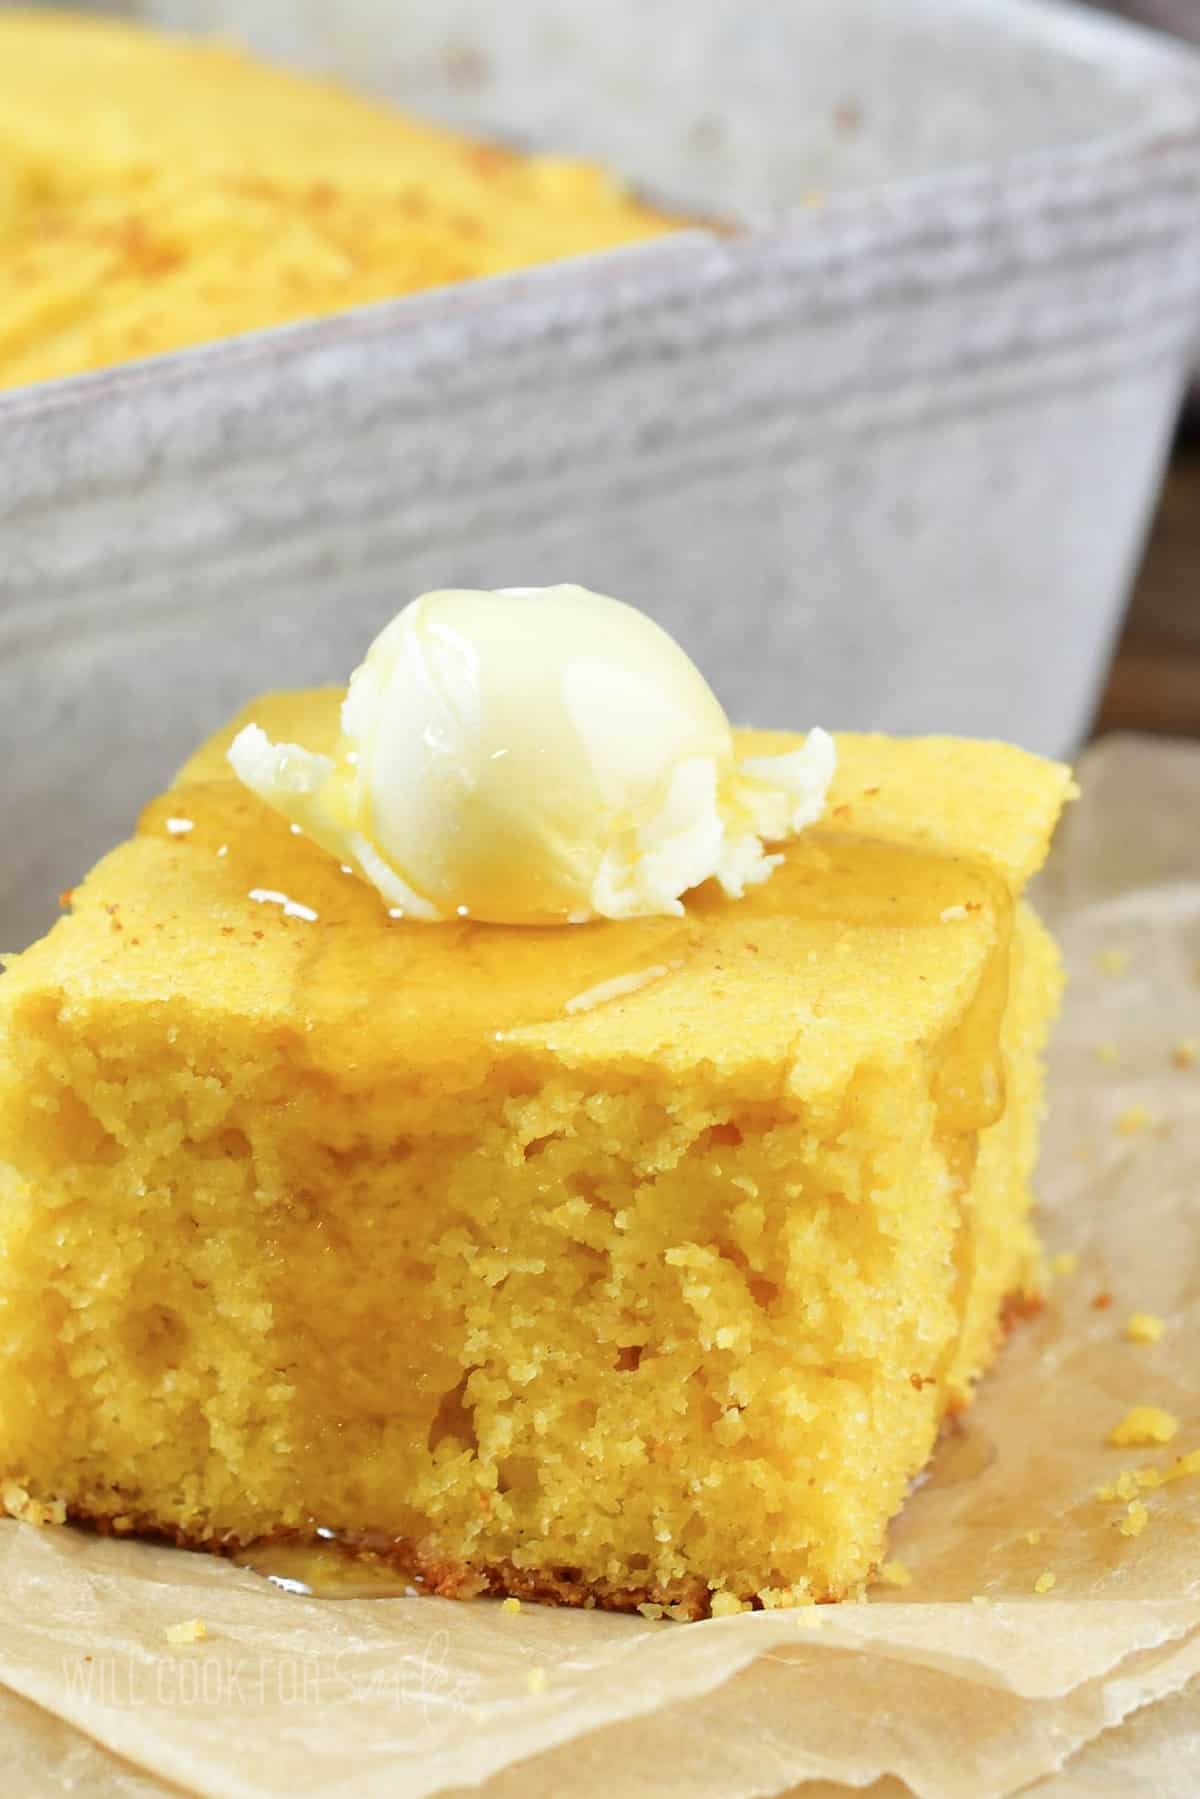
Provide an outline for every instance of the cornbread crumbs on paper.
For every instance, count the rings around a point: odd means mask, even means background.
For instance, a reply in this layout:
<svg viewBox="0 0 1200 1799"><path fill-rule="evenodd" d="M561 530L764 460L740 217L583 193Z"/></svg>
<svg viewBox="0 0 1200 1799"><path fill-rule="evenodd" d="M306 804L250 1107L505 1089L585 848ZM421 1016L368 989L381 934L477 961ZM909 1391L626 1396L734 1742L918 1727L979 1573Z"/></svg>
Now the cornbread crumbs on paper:
<svg viewBox="0 0 1200 1799"><path fill-rule="evenodd" d="M168 1626L164 1632L167 1643L174 1645L192 1644L206 1639L208 1635L206 1623L199 1617Z"/></svg>
<svg viewBox="0 0 1200 1799"><path fill-rule="evenodd" d="M710 1610L711 1617L716 1618L737 1615L747 1608L737 1596L729 1592L722 1591L714 1594L711 1601Z"/></svg>
<svg viewBox="0 0 1200 1799"><path fill-rule="evenodd" d="M906 1588L912 1584L912 1572L903 1561L894 1559L882 1563L878 1571L878 1579L881 1584L895 1588Z"/></svg>
<svg viewBox="0 0 1200 1799"><path fill-rule="evenodd" d="M1149 1514L1145 1505L1140 1499L1134 1499L1128 1503L1125 1516L1117 1521L1116 1528L1121 1535L1133 1539L1142 1533L1149 1521Z"/></svg>
<svg viewBox="0 0 1200 1799"><path fill-rule="evenodd" d="M66 1519L66 1505L61 1499L38 1500L17 1482L9 1481L0 1485L0 1509L12 1518L36 1526L61 1525Z"/></svg>
<svg viewBox="0 0 1200 1799"><path fill-rule="evenodd" d="M1179 1041L1172 1047L1170 1059L1174 1067L1181 1070L1189 1070L1195 1068L1200 1057L1200 1040L1193 1038L1187 1038Z"/></svg>
<svg viewBox="0 0 1200 1799"><path fill-rule="evenodd" d="M1042 1531L1035 1529L1025 1532L1025 1542L1031 1546L1035 1546L1041 1542L1042 1538Z"/></svg>
<svg viewBox="0 0 1200 1799"><path fill-rule="evenodd" d="M1144 1104L1134 1104L1121 1112L1115 1120L1114 1128L1118 1134L1126 1136L1136 1135L1151 1129L1157 1120Z"/></svg>
<svg viewBox="0 0 1200 1799"><path fill-rule="evenodd" d="M1096 1497L1103 1502L1108 1503L1132 1500L1139 1492L1139 1483L1137 1471L1132 1469L1121 1470L1115 1480L1100 1487L1096 1492Z"/></svg>
<svg viewBox="0 0 1200 1799"><path fill-rule="evenodd" d="M1128 1341L1135 1343L1157 1343L1162 1337L1165 1330L1165 1321L1156 1314L1135 1312L1128 1316L1125 1326L1125 1335Z"/></svg>
<svg viewBox="0 0 1200 1799"><path fill-rule="evenodd" d="M804 1586L794 1585L786 1587L763 1587L755 1597L763 1610L776 1610L813 1604L812 1594Z"/></svg>
<svg viewBox="0 0 1200 1799"><path fill-rule="evenodd" d="M1179 1426L1178 1420L1163 1408L1151 1405L1134 1406L1110 1433L1107 1439L1110 1445L1118 1447L1141 1447L1168 1443L1176 1436Z"/></svg>
<svg viewBox="0 0 1200 1799"><path fill-rule="evenodd" d="M1147 1467L1137 1471L1138 1484L1144 1488L1154 1488L1170 1484L1179 1480L1200 1476L1200 1448L1176 1457L1175 1461L1166 1469Z"/></svg>
<svg viewBox="0 0 1200 1799"><path fill-rule="evenodd" d="M1036 1579L1033 1586L1034 1592L1039 1595L1043 1595L1049 1592L1056 1586L1057 1576L1051 1570L1044 1570Z"/></svg>
<svg viewBox="0 0 1200 1799"><path fill-rule="evenodd" d="M1111 1503L1118 1500L1130 1500L1143 1490L1152 1490L1200 1475L1200 1449L1178 1456L1165 1469L1148 1464L1138 1468L1123 1470L1116 1480L1097 1489L1096 1496L1100 1501Z"/></svg>
<svg viewBox="0 0 1200 1799"><path fill-rule="evenodd" d="M1065 1278L1074 1274L1078 1267L1078 1257L1076 1253L1071 1251L1061 1251L1054 1254L1050 1260L1050 1269L1053 1276L1057 1278Z"/></svg>

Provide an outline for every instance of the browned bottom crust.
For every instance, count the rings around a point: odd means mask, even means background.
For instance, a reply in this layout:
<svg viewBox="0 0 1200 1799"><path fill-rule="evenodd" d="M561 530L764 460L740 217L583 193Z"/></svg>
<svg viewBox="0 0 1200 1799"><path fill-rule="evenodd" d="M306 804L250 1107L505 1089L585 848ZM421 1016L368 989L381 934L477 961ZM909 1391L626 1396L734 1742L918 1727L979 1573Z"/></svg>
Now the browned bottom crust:
<svg viewBox="0 0 1200 1799"><path fill-rule="evenodd" d="M252 1567L254 1551L285 1545L316 1549L335 1547L352 1559L367 1561L410 1583L420 1594L462 1600L478 1597L515 1597L546 1604L630 1612L654 1604L684 1620L709 1617L712 1592L699 1576L663 1587L652 1583L639 1587L622 1586L607 1580L590 1581L576 1568L521 1569L504 1560L482 1566L424 1553L408 1539L387 1539L371 1533L356 1537L283 1527L252 1539L196 1533L129 1509L115 1514L94 1513L82 1507L67 1506L67 1521L105 1536L129 1536L229 1558L243 1558ZM845 1596L829 1594L817 1602L830 1603Z"/></svg>
<svg viewBox="0 0 1200 1799"><path fill-rule="evenodd" d="M66 1520L104 1535L136 1537L253 1563L253 1551L283 1545L314 1549L335 1547L351 1560L368 1561L411 1584L418 1593L460 1600L481 1596L512 1597L539 1603L628 1612L647 1606L660 1607L679 1620L695 1620L710 1616L713 1593L700 1576L664 1585L623 1586L605 1579L588 1581L580 1570L569 1566L532 1570L501 1561L479 1566L424 1552L411 1540L368 1533L356 1535L283 1528L249 1539L203 1531L192 1532L134 1509L100 1513L68 1504ZM1045 1303L1040 1295L1017 1291L1005 1297L997 1323L997 1344L999 1348L1020 1321L1040 1313ZM950 1404L942 1421L943 1436L962 1432L962 1415L975 1395ZM839 1603L847 1594L830 1591L812 1596L817 1604ZM736 1595L756 1610L762 1604L756 1595Z"/></svg>
<svg viewBox="0 0 1200 1799"><path fill-rule="evenodd" d="M1038 1316L1045 1307L1045 1296L1038 1291L1017 1290L1006 1295L1001 1303L999 1318L1000 1344L1007 1340L1019 1323Z"/></svg>

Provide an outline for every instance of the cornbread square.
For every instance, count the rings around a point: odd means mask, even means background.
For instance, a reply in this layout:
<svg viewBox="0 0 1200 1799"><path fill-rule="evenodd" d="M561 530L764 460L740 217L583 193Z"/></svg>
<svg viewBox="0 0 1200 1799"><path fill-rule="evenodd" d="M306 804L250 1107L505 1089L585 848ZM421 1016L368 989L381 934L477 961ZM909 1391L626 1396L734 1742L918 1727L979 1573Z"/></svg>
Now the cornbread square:
<svg viewBox="0 0 1200 1799"><path fill-rule="evenodd" d="M689 897L685 916L542 929L390 920L377 895L266 809L228 773L223 751L251 717L275 738L331 747L339 692L267 695L203 750L74 894L69 915L6 970L0 993L0 1494L216 1550L327 1529L374 1545L429 1588L627 1607L653 1600L685 1615L854 1594L883 1556L886 1529L949 1412L965 1405L1000 1341L1006 1304L1037 1294L1039 1257L1028 1215L1041 1095L1040 1052L1061 984L1055 949L1019 893L1042 857L1071 780L1066 770L1000 744L841 736L839 773L823 824L788 844L772 879L736 902L707 886ZM792 748L785 734L741 733L740 754Z"/></svg>

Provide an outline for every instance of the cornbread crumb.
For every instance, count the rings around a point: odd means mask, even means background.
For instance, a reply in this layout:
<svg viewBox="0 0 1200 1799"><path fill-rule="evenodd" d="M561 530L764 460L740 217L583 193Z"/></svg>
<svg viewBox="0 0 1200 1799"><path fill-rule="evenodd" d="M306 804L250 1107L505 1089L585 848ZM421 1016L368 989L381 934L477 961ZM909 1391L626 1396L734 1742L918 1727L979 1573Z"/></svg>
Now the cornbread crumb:
<svg viewBox="0 0 1200 1799"><path fill-rule="evenodd" d="M1200 1056L1200 1041L1194 1038L1182 1039L1174 1045L1171 1052L1171 1062L1177 1069L1186 1070L1195 1067Z"/></svg>
<svg viewBox="0 0 1200 1799"><path fill-rule="evenodd" d="M538 1666L529 1670L526 1676L526 1683L529 1693L536 1695L545 1691L547 1683L547 1675L544 1667Z"/></svg>
<svg viewBox="0 0 1200 1799"><path fill-rule="evenodd" d="M710 1606L710 1613L713 1618L723 1617L736 1615L747 1609L736 1595L727 1591L718 1591L713 1594Z"/></svg>
<svg viewBox="0 0 1200 1799"><path fill-rule="evenodd" d="M1075 1252L1063 1251L1055 1254L1051 1257L1050 1266L1053 1275L1060 1278L1067 1277L1075 1273L1078 1266L1078 1257Z"/></svg>
<svg viewBox="0 0 1200 1799"><path fill-rule="evenodd" d="M902 1560L890 1560L883 1562L878 1571L878 1579L882 1584L897 1588L905 1588L912 1584L912 1572Z"/></svg>
<svg viewBox="0 0 1200 1799"><path fill-rule="evenodd" d="M976 1606L982 1607L990 1604L991 1602L988 1596L983 1594L974 1594L970 1596L970 1603Z"/></svg>
<svg viewBox="0 0 1200 1799"><path fill-rule="evenodd" d="M1119 1135L1133 1135L1144 1131L1151 1127L1155 1121L1147 1107L1141 1104L1136 1104L1127 1108L1119 1114L1115 1122L1115 1129Z"/></svg>
<svg viewBox="0 0 1200 1799"><path fill-rule="evenodd" d="M806 1585L800 1584L786 1587L767 1587L760 1590L756 1596L763 1609L788 1609L798 1606L811 1606L814 1602L811 1594Z"/></svg>
<svg viewBox="0 0 1200 1799"><path fill-rule="evenodd" d="M1025 1533L1025 1540L1028 1545L1035 1546L1041 1542L1042 1538L1042 1532L1036 1529L1032 1529Z"/></svg>
<svg viewBox="0 0 1200 1799"><path fill-rule="evenodd" d="M1119 1061L1119 1053L1115 1044L1107 1042L1097 1045L1095 1052L1096 1059L1102 1064L1108 1066L1115 1066Z"/></svg>
<svg viewBox="0 0 1200 1799"><path fill-rule="evenodd" d="M1133 1407L1109 1435L1108 1441L1111 1445L1121 1447L1165 1444L1173 1439L1179 1428L1178 1420L1169 1412L1157 1406L1144 1405Z"/></svg>
<svg viewBox="0 0 1200 1799"><path fill-rule="evenodd" d="M1157 1315L1148 1313L1132 1313L1126 1321L1125 1336L1129 1341L1140 1343L1154 1343L1160 1340L1165 1330L1165 1321Z"/></svg>
<svg viewBox="0 0 1200 1799"><path fill-rule="evenodd" d="M520 1613L522 1608L521 1601L518 1597L510 1596L503 1600L500 1608L502 1612L513 1614Z"/></svg>
<svg viewBox="0 0 1200 1799"><path fill-rule="evenodd" d="M1045 1570L1035 1580L1033 1589L1036 1594L1042 1595L1052 1590L1056 1584L1056 1575L1051 1571Z"/></svg>
<svg viewBox="0 0 1200 1799"><path fill-rule="evenodd" d="M1149 1520L1149 1514L1143 1502L1135 1499L1128 1504L1125 1517L1119 1520L1116 1527L1122 1535L1131 1538L1138 1536L1145 1528Z"/></svg>
<svg viewBox="0 0 1200 1799"><path fill-rule="evenodd" d="M1111 976L1118 977L1127 972L1130 964L1130 956L1127 950L1114 946L1101 951L1095 959L1097 970Z"/></svg>
<svg viewBox="0 0 1200 1799"><path fill-rule="evenodd" d="M1149 1466L1133 1471L1137 1487L1144 1489L1156 1488L1195 1475L1200 1475L1200 1449L1180 1456L1165 1470Z"/></svg>
<svg viewBox="0 0 1200 1799"><path fill-rule="evenodd" d="M643 1602L638 1605L636 1609L644 1618L653 1621L661 1620L665 1614L663 1605L654 1602Z"/></svg>
<svg viewBox="0 0 1200 1799"><path fill-rule="evenodd" d="M33 1498L26 1489L17 1482L9 1481L0 1485L0 1508L12 1518L37 1526L59 1525L65 1522L66 1508L64 1501L58 1498L45 1501Z"/></svg>
<svg viewBox="0 0 1200 1799"><path fill-rule="evenodd" d="M205 1639L208 1633L206 1624L202 1619L194 1618L167 1627L164 1634L167 1642L174 1645L194 1643Z"/></svg>
<svg viewBox="0 0 1200 1799"><path fill-rule="evenodd" d="M1136 1496L1140 1486L1144 1483L1140 1479L1138 1471L1133 1469L1126 1469L1121 1471L1115 1479L1096 1489L1096 1498L1105 1503L1111 1503L1121 1500L1129 1500Z"/></svg>

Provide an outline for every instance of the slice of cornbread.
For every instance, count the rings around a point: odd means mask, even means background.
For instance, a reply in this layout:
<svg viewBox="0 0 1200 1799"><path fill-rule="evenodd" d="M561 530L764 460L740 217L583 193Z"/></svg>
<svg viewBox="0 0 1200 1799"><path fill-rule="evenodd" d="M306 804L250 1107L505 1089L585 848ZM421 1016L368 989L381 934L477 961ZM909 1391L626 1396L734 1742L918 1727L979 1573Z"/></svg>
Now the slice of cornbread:
<svg viewBox="0 0 1200 1799"><path fill-rule="evenodd" d="M998 1344L1006 1299L1036 1292L1039 1253L1027 1219L1040 1099L1039 1051L1060 990L1056 953L1018 891L1042 857L1069 783L1068 771L1002 745L845 737L827 821L787 846L782 868L740 902L700 889L684 916L551 929L391 921L371 891L263 808L225 769L230 727L75 892L71 912L0 980L0 1494L215 1549L320 1527L367 1539L440 1593L495 1591L624 1607L651 1600L703 1615L717 1593L767 1605L854 1592L881 1557L886 1528L948 1411L963 1405ZM322 747L336 730L336 692L267 696L250 710L271 735Z"/></svg>
<svg viewBox="0 0 1200 1799"><path fill-rule="evenodd" d="M582 162L482 145L335 87L256 63L227 42L174 37L110 19L0 8L0 388L62 376L233 334L651 237L677 224L636 201L614 177Z"/></svg>

